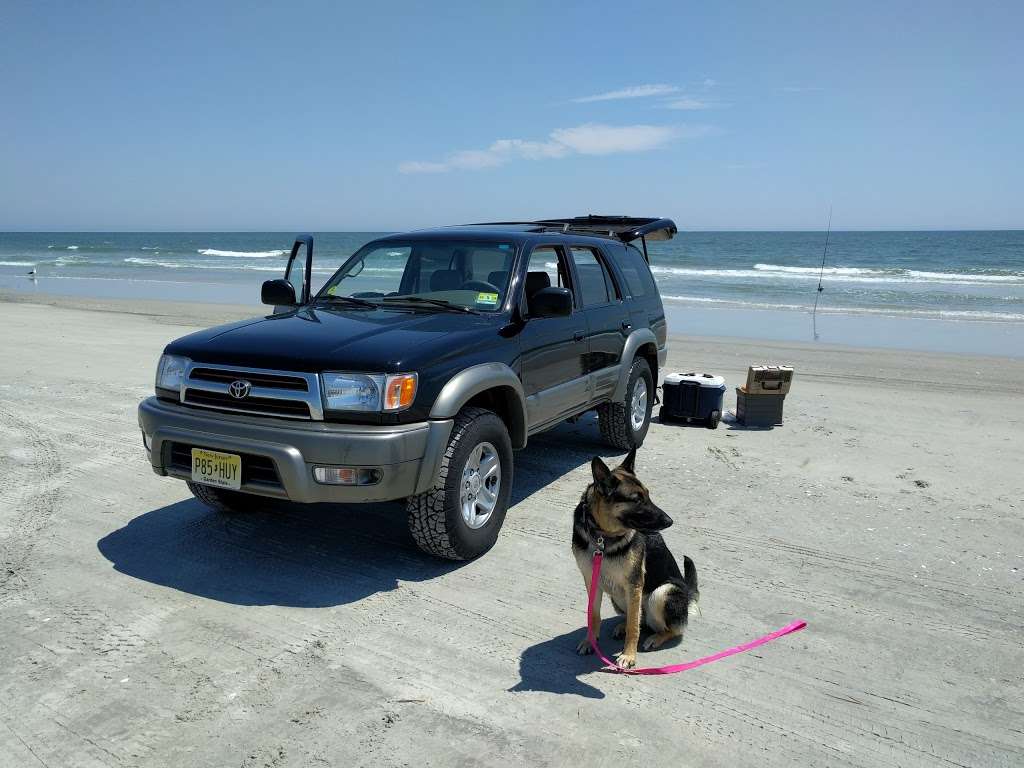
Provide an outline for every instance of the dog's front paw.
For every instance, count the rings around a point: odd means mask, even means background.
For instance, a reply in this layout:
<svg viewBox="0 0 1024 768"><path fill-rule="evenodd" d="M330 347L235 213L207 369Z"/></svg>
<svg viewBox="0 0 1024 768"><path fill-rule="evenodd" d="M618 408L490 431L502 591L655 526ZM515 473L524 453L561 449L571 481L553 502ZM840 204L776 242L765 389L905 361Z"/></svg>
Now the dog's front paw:
<svg viewBox="0 0 1024 768"><path fill-rule="evenodd" d="M627 669L631 669L635 667L636 662L635 653L628 653L624 651L616 655L616 660L619 665L620 666Z"/></svg>
<svg viewBox="0 0 1024 768"><path fill-rule="evenodd" d="M589 655L593 653L593 650L591 646L587 637L584 637L578 644L576 648L577 654L582 655Z"/></svg>

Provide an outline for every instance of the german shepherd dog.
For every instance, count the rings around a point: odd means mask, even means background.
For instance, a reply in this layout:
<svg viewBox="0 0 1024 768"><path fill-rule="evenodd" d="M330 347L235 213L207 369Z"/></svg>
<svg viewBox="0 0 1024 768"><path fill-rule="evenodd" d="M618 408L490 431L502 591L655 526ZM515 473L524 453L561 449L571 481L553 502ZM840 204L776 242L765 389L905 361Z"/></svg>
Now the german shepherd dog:
<svg viewBox="0 0 1024 768"><path fill-rule="evenodd" d="M685 555L683 574L659 532L673 524L672 519L651 501L648 491L634 472L635 448L616 469L612 470L598 457L591 459L593 482L586 488L574 513L572 550L589 594L593 553L603 538L604 554L602 572L590 618L595 638L600 634L602 595L607 592L617 613L625 615L625 621L615 629L615 637L625 636L624 649L616 657L621 667L635 667L641 622L653 633L643 643L644 650L654 649L683 634L691 608L699 599L697 573L693 561ZM593 652L585 636L576 650L581 656Z"/></svg>

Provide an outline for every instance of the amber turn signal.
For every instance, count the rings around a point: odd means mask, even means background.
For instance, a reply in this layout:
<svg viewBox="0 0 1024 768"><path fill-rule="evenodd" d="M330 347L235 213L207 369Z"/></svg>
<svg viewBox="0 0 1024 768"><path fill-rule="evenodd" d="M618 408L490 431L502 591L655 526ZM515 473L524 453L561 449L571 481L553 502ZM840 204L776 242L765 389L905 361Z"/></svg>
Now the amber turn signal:
<svg viewBox="0 0 1024 768"><path fill-rule="evenodd" d="M383 410L388 411L394 411L403 410L411 406L415 396L417 387L417 373L390 375L386 377Z"/></svg>

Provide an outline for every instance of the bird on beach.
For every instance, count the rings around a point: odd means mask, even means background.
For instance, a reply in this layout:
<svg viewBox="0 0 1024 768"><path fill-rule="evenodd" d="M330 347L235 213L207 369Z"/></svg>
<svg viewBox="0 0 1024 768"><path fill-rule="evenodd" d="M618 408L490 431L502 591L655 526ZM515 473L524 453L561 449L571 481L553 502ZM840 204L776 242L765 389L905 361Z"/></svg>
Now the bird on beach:
<svg viewBox="0 0 1024 768"><path fill-rule="evenodd" d="M35 267L34 267L26 274L31 277L35 277L37 273L37 271Z"/></svg>

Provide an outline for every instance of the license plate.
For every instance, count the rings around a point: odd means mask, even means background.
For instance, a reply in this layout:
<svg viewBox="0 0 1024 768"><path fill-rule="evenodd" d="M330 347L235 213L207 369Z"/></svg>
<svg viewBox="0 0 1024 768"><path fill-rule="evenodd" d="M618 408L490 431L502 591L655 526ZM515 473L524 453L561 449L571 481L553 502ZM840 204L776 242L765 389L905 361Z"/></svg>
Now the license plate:
<svg viewBox="0 0 1024 768"><path fill-rule="evenodd" d="M203 484L236 490L240 489L241 479L241 457L237 455L193 447L191 451L192 465L192 480Z"/></svg>

